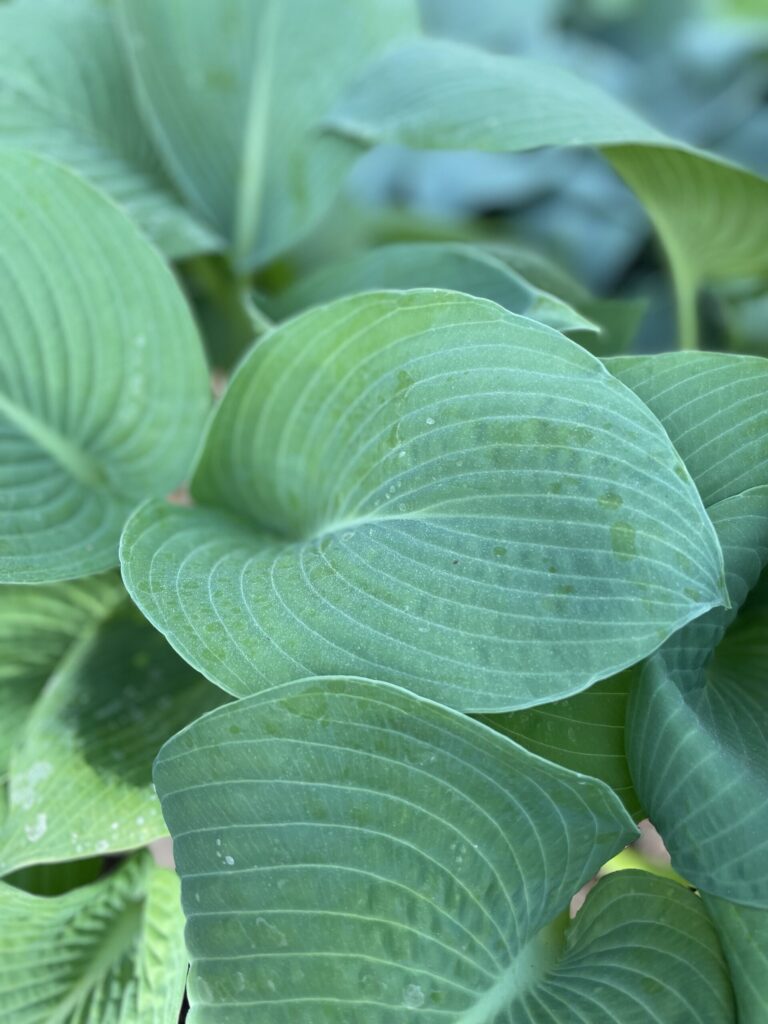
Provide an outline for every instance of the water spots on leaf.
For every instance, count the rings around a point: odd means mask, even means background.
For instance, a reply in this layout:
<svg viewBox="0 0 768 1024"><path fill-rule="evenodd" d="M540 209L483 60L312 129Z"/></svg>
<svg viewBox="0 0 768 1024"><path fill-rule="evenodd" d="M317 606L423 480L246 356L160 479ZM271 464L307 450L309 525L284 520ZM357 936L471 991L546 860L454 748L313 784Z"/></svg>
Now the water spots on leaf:
<svg viewBox="0 0 768 1024"><path fill-rule="evenodd" d="M31 824L25 825L24 829L27 839L32 843L39 841L43 837L47 830L47 815L44 813L39 813Z"/></svg>
<svg viewBox="0 0 768 1024"><path fill-rule="evenodd" d="M410 1009L417 1009L424 1005L426 998L422 989L419 985L413 984L408 984L403 991L403 1004Z"/></svg>
<svg viewBox="0 0 768 1024"><path fill-rule="evenodd" d="M25 810L31 809L37 801L37 786L52 774L53 766L48 762L41 761L32 765L26 773L19 773L14 780L11 793L10 801L13 806L18 806Z"/></svg>
<svg viewBox="0 0 768 1024"><path fill-rule="evenodd" d="M229 866L234 866L235 862L234 858L230 855L225 855L223 859L225 864Z"/></svg>
<svg viewBox="0 0 768 1024"><path fill-rule="evenodd" d="M614 523L611 527L611 543L613 552L616 557L623 560L631 559L637 555L636 540L636 529L628 522L620 520Z"/></svg>
<svg viewBox="0 0 768 1024"><path fill-rule="evenodd" d="M271 947L285 948L288 944L288 941L284 933L278 928L270 923L263 917L256 917L256 926L259 939L262 944Z"/></svg>
<svg viewBox="0 0 768 1024"><path fill-rule="evenodd" d="M601 507L612 510L616 510L623 505L623 500L621 496L612 491L607 491L598 498L598 503Z"/></svg>

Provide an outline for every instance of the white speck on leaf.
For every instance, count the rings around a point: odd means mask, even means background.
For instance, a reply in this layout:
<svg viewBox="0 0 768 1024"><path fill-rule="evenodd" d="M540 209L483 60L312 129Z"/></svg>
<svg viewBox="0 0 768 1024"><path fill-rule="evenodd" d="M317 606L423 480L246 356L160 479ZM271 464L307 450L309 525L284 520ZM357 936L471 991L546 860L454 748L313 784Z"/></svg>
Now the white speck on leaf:
<svg viewBox="0 0 768 1024"><path fill-rule="evenodd" d="M29 842L36 842L43 837L47 829L47 814L41 813L36 816L34 823L25 826L25 833Z"/></svg>

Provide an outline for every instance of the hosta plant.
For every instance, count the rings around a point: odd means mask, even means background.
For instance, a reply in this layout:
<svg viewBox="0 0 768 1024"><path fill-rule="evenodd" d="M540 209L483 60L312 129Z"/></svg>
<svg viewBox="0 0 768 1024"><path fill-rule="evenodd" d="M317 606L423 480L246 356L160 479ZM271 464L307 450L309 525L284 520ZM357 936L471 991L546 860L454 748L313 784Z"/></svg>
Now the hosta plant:
<svg viewBox="0 0 768 1024"><path fill-rule="evenodd" d="M428 36L437 9L408 0L11 0L0 6L0 1014L2 1024L578 1024L764 1024L768 1002L768 360L722 342L741 294L759 307L768 266L768 179L662 131L584 78L551 63ZM634 192L657 236L656 268L668 268L677 306L677 350L648 355L632 344L645 306L642 294L598 295L513 224L439 223L420 212L363 214L342 193L349 170L372 175L380 144L453 152L593 148ZM663 837L673 869L624 853L648 817ZM177 876L149 853L171 836ZM702 311L722 302L719 335Z"/></svg>

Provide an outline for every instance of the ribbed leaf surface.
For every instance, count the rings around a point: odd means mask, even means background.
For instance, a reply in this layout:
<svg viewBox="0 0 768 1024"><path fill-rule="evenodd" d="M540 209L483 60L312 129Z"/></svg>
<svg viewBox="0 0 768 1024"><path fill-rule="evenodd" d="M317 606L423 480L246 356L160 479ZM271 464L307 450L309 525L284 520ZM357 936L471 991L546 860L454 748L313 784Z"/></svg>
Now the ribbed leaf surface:
<svg viewBox="0 0 768 1024"><path fill-rule="evenodd" d="M588 1023L732 1022L731 997L714 933L697 900L675 884L632 872L602 883L564 939L569 896L633 835L631 822L607 786L542 761L477 722L382 683L348 679L318 679L289 684L235 703L201 719L168 743L157 761L155 779L175 844L191 959L189 1024L286 1024L300 1016L317 1024L402 1024L406 1022L473 1024L543 1024L562 1017Z"/></svg>
<svg viewBox="0 0 768 1024"><path fill-rule="evenodd" d="M137 511L124 533L122 552L125 583L141 608L190 662L233 694L249 694L281 681L340 671L395 682L460 709L501 710L540 703L578 691L653 651L672 631L723 599L719 547L693 484L656 418L594 358L561 335L482 300L447 292L417 291L352 296L292 320L255 347L237 373L213 421L191 488L200 508L184 509L152 503Z"/></svg>
<svg viewBox="0 0 768 1024"><path fill-rule="evenodd" d="M765 686L768 669L768 613L738 619L720 642L736 611L715 610L682 630L648 662L630 698L627 726L627 751L638 794L671 853L673 866L691 883L713 895L752 906L768 908L768 764L765 758L765 738L768 733L768 704ZM740 605L768 558L768 487L760 487L718 503L710 509L725 551L729 588L735 606Z"/></svg>
<svg viewBox="0 0 768 1024"><path fill-rule="evenodd" d="M54 898L34 896L0 882L0 1006L3 1020L17 1024L176 1024L181 1004L187 964L182 931L183 921L178 899L178 881L172 872L156 868L146 853L130 861L102 880Z"/></svg>
<svg viewBox="0 0 768 1024"><path fill-rule="evenodd" d="M0 148L15 147L48 156L70 167L115 199L169 257L177 258L222 247L223 242L186 211L163 170L135 105L129 69L117 37L112 8L99 0L36 0L25 3L4 4L0 10Z"/></svg>
<svg viewBox="0 0 768 1024"><path fill-rule="evenodd" d="M174 279L161 258L124 214L69 171L32 155L0 152L0 582L49 582L96 573L117 564L117 540L128 512L147 495L165 495L183 479L196 448L209 400L207 374L195 326Z"/></svg>
<svg viewBox="0 0 768 1024"><path fill-rule="evenodd" d="M417 17L414 0L325 0L321 5L312 0L171 0L120 0L125 43L131 55L140 102L171 175L193 208L228 240L235 262L241 270L266 262L306 233L335 196L355 155L354 147L319 134L316 124L348 83L377 52L416 29Z"/></svg>
<svg viewBox="0 0 768 1024"><path fill-rule="evenodd" d="M50 666L50 680L35 705L11 754L8 815L0 828L0 875L25 865L79 858L138 847L166 833L151 782L151 762L166 739L201 713L219 704L222 694L195 673L169 647L163 638L132 609L122 608L100 625L90 622L55 664ZM37 635L46 640L43 628Z"/></svg>
<svg viewBox="0 0 768 1024"><path fill-rule="evenodd" d="M69 647L125 597L125 592L116 573L82 580L34 587L6 585L0 588L0 777L7 771L12 745L18 742L25 722L41 690Z"/></svg>

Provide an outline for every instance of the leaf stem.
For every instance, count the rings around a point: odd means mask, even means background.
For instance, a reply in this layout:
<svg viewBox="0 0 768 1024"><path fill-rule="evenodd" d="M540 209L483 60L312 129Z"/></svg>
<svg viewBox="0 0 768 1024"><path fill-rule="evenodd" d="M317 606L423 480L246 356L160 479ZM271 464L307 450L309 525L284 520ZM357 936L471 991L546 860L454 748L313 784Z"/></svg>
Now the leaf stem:
<svg viewBox="0 0 768 1024"><path fill-rule="evenodd" d="M255 298L255 293L247 285L243 285L240 292L240 296L243 309L248 317L256 338L260 338L275 326L274 322L258 305Z"/></svg>
<svg viewBox="0 0 768 1024"><path fill-rule="evenodd" d="M688 271L681 259L671 250L669 254L671 271L674 284L677 320L677 345L680 350L696 350L699 346L698 316L697 309L697 282Z"/></svg>

